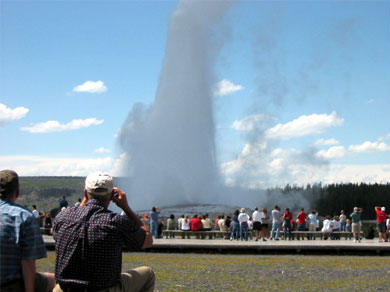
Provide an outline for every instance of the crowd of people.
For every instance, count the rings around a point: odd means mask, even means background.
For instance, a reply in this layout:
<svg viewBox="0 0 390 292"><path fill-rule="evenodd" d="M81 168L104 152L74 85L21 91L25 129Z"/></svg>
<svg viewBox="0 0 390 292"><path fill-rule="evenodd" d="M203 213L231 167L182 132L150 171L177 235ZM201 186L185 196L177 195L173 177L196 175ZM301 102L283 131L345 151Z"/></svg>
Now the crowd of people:
<svg viewBox="0 0 390 292"><path fill-rule="evenodd" d="M153 207L151 213L141 216L133 212L128 203L125 193L114 185L112 176L102 172L95 172L87 176L85 182L84 197L71 207L63 195L58 201L60 211L53 219L50 213L39 212L36 205L32 205L32 211L15 203L20 195L19 178L16 172L11 170L0 170L0 211L2 215L0 230L0 291L52 291L57 292L102 291L114 292L121 291L154 291L155 277L153 270L145 266L122 273L122 250L124 246L132 250L139 250L153 246L153 238L160 238L162 230L203 231L219 230L228 234L227 239L234 240L248 241L248 233L255 230L255 241L279 240L280 234L283 229L283 239L294 239L293 230L308 231L308 239L315 239L309 233L321 230L326 238L340 239L335 231L348 231L353 233L355 242L360 242L361 220L362 209L356 207L348 217L343 210L336 216L325 216L320 230L319 213L313 209L307 214L303 208L295 215L287 207L283 213L278 205L270 212L265 208L256 208L250 215L244 207L230 215L219 214L215 219L210 219L208 214L190 216L182 215L177 220L172 213L166 221L160 219L160 208ZM56 254L55 273L40 273L36 271L36 260L47 257L46 247L42 235L40 227L49 228L54 237ZM377 218L377 228L379 235L379 242L387 242L389 235L389 220L385 207L375 207ZM118 214L107 209L111 201L124 211ZM376 232L371 225L371 236Z"/></svg>
<svg viewBox="0 0 390 292"><path fill-rule="evenodd" d="M329 238L333 240L340 240L340 232L349 232L353 234L354 242L361 242L362 224L361 218L362 208L354 207L353 211L348 217L342 209L339 215L331 216L327 214L320 223L319 212L313 209L306 213L303 207L294 215L288 207L283 212L277 204L270 213L266 208L259 209L257 206L250 216L244 207L236 211L231 215L220 214L214 219L210 219L208 214L199 215L195 214L190 217L189 215L182 215L176 219L173 213L165 220L159 217L160 209L153 207L150 215L146 214L142 217L146 224L150 224L154 238L161 238L162 230L201 231L220 231L230 234L226 239L235 240L248 241L248 233L254 231L255 235L255 241L279 240L282 239L286 240L301 239L315 240L314 232L321 232L325 240ZM379 236L379 242L386 242L390 237L390 216L387 215L386 208L377 206L375 210L377 214L377 229ZM366 239L374 239L375 235L375 230L373 226L369 224ZM293 231L302 231L295 234ZM174 232L169 236L174 237Z"/></svg>

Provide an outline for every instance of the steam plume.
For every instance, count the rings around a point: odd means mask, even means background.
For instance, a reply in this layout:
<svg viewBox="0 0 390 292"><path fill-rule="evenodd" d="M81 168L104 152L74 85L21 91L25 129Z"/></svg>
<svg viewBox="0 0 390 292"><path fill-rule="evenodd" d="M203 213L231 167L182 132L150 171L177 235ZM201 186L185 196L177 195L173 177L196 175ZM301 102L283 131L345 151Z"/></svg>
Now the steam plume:
<svg viewBox="0 0 390 292"><path fill-rule="evenodd" d="M222 44L213 34L215 27L225 14L229 5L227 1L188 1L182 0L178 5L171 18L164 61L154 103L150 107L140 104L134 105L119 135L120 144L130 157L127 170L131 178L127 187L130 191L132 203L137 208L149 208L153 205L169 205L192 202L211 202L216 201L215 197L219 183L219 176L216 166L213 111L211 100L213 85L215 81L212 70Z"/></svg>

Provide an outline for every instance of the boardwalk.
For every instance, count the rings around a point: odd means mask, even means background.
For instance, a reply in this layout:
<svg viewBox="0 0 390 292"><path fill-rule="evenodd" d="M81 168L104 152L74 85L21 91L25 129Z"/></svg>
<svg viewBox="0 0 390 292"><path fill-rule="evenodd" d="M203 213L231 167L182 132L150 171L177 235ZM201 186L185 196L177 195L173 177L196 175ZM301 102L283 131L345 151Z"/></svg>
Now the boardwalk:
<svg viewBox="0 0 390 292"><path fill-rule="evenodd" d="M353 240L314 240L272 241L263 242L247 241L231 241L223 239L157 239L148 251L153 252L194 252L217 253L269 254L324 254L335 255L339 254L384 255L390 255L390 243L379 243L378 239L370 240L363 239L361 243L354 243ZM50 236L44 235L44 239L47 246L51 250L54 246L54 239Z"/></svg>

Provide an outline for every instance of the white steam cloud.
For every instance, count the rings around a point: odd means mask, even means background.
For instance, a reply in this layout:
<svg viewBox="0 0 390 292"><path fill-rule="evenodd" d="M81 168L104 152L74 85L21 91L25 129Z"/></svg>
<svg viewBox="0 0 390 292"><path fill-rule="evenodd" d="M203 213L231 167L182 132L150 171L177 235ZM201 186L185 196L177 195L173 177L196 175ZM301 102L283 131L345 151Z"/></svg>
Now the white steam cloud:
<svg viewBox="0 0 390 292"><path fill-rule="evenodd" d="M130 177L126 188L130 190L133 205L137 208L149 208L154 205L170 205L182 203L216 202L217 188L219 182L215 151L213 110L212 106L213 88L215 81L213 69L217 57L223 43L215 37L214 30L228 9L230 1L213 1L207 2L182 0L172 16L168 34L165 56L154 103L150 108L140 104L134 106L119 134L120 145L131 157L126 174Z"/></svg>

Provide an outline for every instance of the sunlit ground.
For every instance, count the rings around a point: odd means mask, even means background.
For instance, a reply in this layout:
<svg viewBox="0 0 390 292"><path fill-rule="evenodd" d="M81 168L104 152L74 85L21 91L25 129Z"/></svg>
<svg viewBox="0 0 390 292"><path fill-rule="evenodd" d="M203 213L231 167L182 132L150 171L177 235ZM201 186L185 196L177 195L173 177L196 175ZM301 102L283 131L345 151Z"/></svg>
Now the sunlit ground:
<svg viewBox="0 0 390 292"><path fill-rule="evenodd" d="M360 291L364 292L377 291L390 291L390 257L356 256L295 256L227 255L191 254L166 254L144 253L123 253L123 271L139 266L146 265L152 267L156 274L156 291L283 291L290 292L297 291L301 292L314 291ZM54 271L55 253L49 251L48 259L38 260L38 271Z"/></svg>

